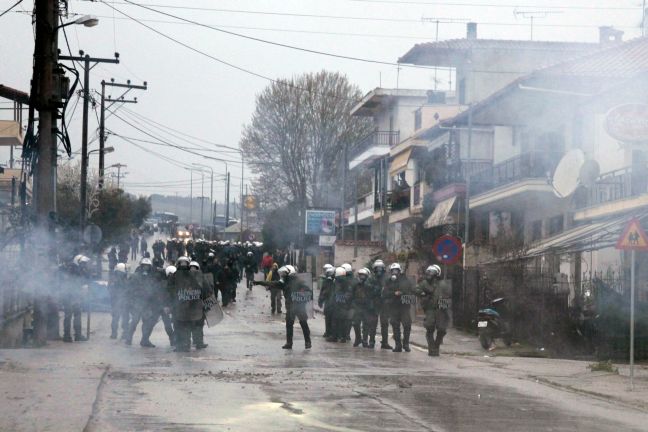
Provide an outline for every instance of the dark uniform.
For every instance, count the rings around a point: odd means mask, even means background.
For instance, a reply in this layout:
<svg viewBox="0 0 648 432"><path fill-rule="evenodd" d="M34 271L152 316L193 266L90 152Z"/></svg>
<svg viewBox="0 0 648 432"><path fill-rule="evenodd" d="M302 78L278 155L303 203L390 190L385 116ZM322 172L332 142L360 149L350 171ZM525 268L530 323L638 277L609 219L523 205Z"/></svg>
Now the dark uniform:
<svg viewBox="0 0 648 432"><path fill-rule="evenodd" d="M173 313L176 344L176 351L181 352L189 352L192 337L198 349L205 347L203 335L204 305L203 300L214 294L208 292L208 289L203 282L203 276L200 270L193 268L184 268L180 267L170 280L170 289L173 302Z"/></svg>
<svg viewBox="0 0 648 432"><path fill-rule="evenodd" d="M89 277L84 267L79 265L71 264L63 274L62 287L62 300L64 312L63 328L64 332L63 340L66 342L72 342L71 330L73 326L75 341L84 341L88 339L82 335L81 314L81 304L84 297L87 296L87 290Z"/></svg>
<svg viewBox="0 0 648 432"><path fill-rule="evenodd" d="M111 323L111 338L116 339L118 335L119 323L121 319L122 337L124 337L128 333L129 327L129 316L126 297L127 291L127 276L125 272L114 271L111 276L109 287L109 292L111 300L111 314L112 318Z"/></svg>
<svg viewBox="0 0 648 432"><path fill-rule="evenodd" d="M354 346L359 346L361 342L363 347L372 348L375 346L375 338L378 315L378 308L380 304L380 292L369 278L368 280L358 280L353 289L352 305L353 309L353 324L355 336Z"/></svg>
<svg viewBox="0 0 648 432"><path fill-rule="evenodd" d="M312 300L312 289L294 275L287 277L285 281L279 285L283 292L285 298L286 310L286 343L283 348L286 349L291 349L293 340L293 328L296 317L299 321L300 325L302 329L305 342L305 348L310 350L311 346L310 330L308 324L308 315L306 309L308 302Z"/></svg>
<svg viewBox="0 0 648 432"><path fill-rule="evenodd" d="M140 266L136 270L129 280L128 298L128 302L131 318L129 329L126 339L126 344L131 346L133 337L140 320L142 321L140 346L144 347L153 347L153 344L148 340L151 334L159 316L156 297L161 289L159 280L152 268L146 271Z"/></svg>
<svg viewBox="0 0 648 432"><path fill-rule="evenodd" d="M389 332L390 308L391 302L382 298L377 302L377 310L379 314L379 318L381 334L381 349L392 349L388 342ZM384 271L381 273L374 273L373 279L373 283L378 291L382 294L386 281L388 277Z"/></svg>
<svg viewBox="0 0 648 432"><path fill-rule="evenodd" d="M321 275L320 278L321 282L320 293L318 299L318 305L324 309L325 325L325 332L323 336L324 338L333 337L334 332L333 329L334 307L335 299L334 295L335 289L335 282L332 276Z"/></svg>
<svg viewBox="0 0 648 432"><path fill-rule="evenodd" d="M329 341L348 342L352 319L352 299L353 295L352 286L348 278L344 276L342 277L336 277L333 295L334 310L333 313L333 334Z"/></svg>
<svg viewBox="0 0 648 432"><path fill-rule="evenodd" d="M411 281L403 274L398 274L395 280L390 277L386 282L383 291L382 298L390 302L390 309L391 315L390 320L392 327L395 344L394 352L400 352L404 349L406 352L410 352L409 343L412 322L411 313L411 308L415 303L416 299L414 287ZM403 331L401 340L401 325Z"/></svg>
<svg viewBox="0 0 648 432"><path fill-rule="evenodd" d="M449 315L448 311L450 304L451 293L444 291L438 279L424 279L418 285L416 289L416 294L420 300L421 305L425 313L424 325L426 329L426 338L428 346L428 354L431 356L439 356L439 348L442 343L449 324Z"/></svg>

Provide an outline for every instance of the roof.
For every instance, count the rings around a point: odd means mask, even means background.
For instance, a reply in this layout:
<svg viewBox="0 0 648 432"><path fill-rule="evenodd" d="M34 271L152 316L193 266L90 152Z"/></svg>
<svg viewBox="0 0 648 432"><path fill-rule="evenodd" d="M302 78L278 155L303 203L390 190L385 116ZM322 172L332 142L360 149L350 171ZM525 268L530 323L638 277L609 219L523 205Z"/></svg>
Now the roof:
<svg viewBox="0 0 648 432"><path fill-rule="evenodd" d="M593 43L565 42L524 40L474 39L462 38L460 39L455 39L417 44L412 48L397 61L400 63L416 63L416 58L422 54L447 54L452 51L458 54L472 50L525 50L569 51L580 52L595 49L600 45Z"/></svg>
<svg viewBox="0 0 648 432"><path fill-rule="evenodd" d="M642 72L648 71L648 37L641 37L619 44L615 44L596 52L560 63L538 71L539 74L569 76L592 77L604 77L627 78L632 77Z"/></svg>
<svg viewBox="0 0 648 432"><path fill-rule="evenodd" d="M29 104L29 94L25 92L0 84L0 97L1 97L25 104Z"/></svg>
<svg viewBox="0 0 648 432"><path fill-rule="evenodd" d="M378 87L367 93L358 104L353 107L350 112L351 115L359 115L364 116L369 115L371 110L381 105L384 101L399 97L427 98L428 90L416 89L387 89Z"/></svg>

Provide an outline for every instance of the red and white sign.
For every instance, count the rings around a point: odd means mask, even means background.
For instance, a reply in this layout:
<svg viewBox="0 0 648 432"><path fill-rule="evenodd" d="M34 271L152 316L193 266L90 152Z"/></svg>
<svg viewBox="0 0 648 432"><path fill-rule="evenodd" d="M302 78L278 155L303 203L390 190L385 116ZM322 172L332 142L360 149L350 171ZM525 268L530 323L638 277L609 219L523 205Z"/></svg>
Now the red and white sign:
<svg viewBox="0 0 648 432"><path fill-rule="evenodd" d="M617 106L613 108L607 113L605 126L609 135L618 140L624 142L648 142L648 104L632 103Z"/></svg>

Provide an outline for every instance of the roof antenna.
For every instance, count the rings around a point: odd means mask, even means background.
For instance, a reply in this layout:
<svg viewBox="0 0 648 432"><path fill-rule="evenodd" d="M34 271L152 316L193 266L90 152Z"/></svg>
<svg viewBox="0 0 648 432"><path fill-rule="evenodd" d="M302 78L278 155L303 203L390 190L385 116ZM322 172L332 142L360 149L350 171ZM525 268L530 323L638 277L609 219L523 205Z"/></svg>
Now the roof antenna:
<svg viewBox="0 0 648 432"><path fill-rule="evenodd" d="M543 10L529 10L525 11L523 10L519 10L516 8L513 13L517 19L520 15L524 19L528 19L530 22L530 40L533 40L534 22L536 18L545 18L549 16L547 15L554 14L559 14L563 11Z"/></svg>
<svg viewBox="0 0 648 432"><path fill-rule="evenodd" d="M440 23L460 23L469 22L472 20L465 18L450 18L428 17L422 17L421 20L424 23L435 23L435 41L438 42L439 40L439 27ZM434 66L434 75L433 77L434 89L436 92L438 86L439 80L437 77L438 73L438 67Z"/></svg>

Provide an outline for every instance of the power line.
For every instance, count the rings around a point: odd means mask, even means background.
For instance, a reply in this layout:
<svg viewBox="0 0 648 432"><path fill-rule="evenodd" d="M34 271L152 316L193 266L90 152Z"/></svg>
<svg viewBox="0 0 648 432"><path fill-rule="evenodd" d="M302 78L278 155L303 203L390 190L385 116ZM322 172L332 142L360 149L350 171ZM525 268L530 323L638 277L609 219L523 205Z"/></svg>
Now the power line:
<svg viewBox="0 0 648 432"><path fill-rule="evenodd" d="M185 132L172 128L164 124L158 122L141 114L127 108L124 108L124 111L139 118L139 119L153 124L158 127L163 128L189 138L218 147L229 149L238 153L240 153L240 149L222 144L207 140L197 137L191 135Z"/></svg>
<svg viewBox="0 0 648 432"><path fill-rule="evenodd" d="M476 3L468 2L449 2L444 0L434 1L391 0L349 0L353 2L372 3L394 4L401 5L426 5L449 6L479 7L498 8L514 8L522 6L529 8L548 9L575 10L630 10L634 11L642 9L638 6L572 6L548 6L543 4L535 6L531 5L511 4Z"/></svg>
<svg viewBox="0 0 648 432"><path fill-rule="evenodd" d="M314 91L294 85L285 80L272 78L253 71L230 63L189 45L162 32L136 19L106 2L101 2L123 15L144 27L165 38L187 49L219 63L248 74L266 80L275 84L284 86L312 94ZM327 98L357 102L357 99L348 98L320 93L321 96Z"/></svg>
<svg viewBox="0 0 648 432"><path fill-rule="evenodd" d="M186 149L181 146L163 140L155 136L143 129L130 122L114 112L109 110L109 112L112 112L114 116L130 126L150 137L157 140L161 143L163 143L168 146L202 157L206 159L221 161L236 164L241 164L241 161L229 160L224 159L216 158L199 153L195 151Z"/></svg>
<svg viewBox="0 0 648 432"><path fill-rule="evenodd" d="M227 28L287 33L291 33L353 37L365 37L391 39L422 40L433 40L434 38L426 36L403 35L368 33L337 32L267 27L244 26L232 25L216 25L220 28ZM601 25L589 24L571 24L533 23L537 27L560 28L599 28ZM525 23L512 22L472 21L481 26L502 27L518 27L529 26ZM167 20L146 19L137 17L138 21L155 23L181 25L195 25L192 23ZM434 23L454 25L465 25L465 22L458 22L447 19L433 19ZM129 20L128 18L97 15L97 18L117 20ZM636 29L638 26L622 25L614 25L615 28L624 29ZM403 20L410 23L417 23L422 24L421 20L411 20Z"/></svg>
<svg viewBox="0 0 648 432"><path fill-rule="evenodd" d="M427 66L413 65L402 65L397 63L379 60L363 58L338 54L307 48L299 47L274 41L259 38L230 31L217 27L185 18L127 0L125 1L129 4L169 17L222 33L241 38L280 47L330 57L354 61L392 66L396 66L420 69L434 69ZM105 0L100 0L102 3L107 4Z"/></svg>
<svg viewBox="0 0 648 432"><path fill-rule="evenodd" d="M18 0L17 2L1 13L0 12L0 17L4 16L6 14L12 10L20 4L23 0Z"/></svg>

